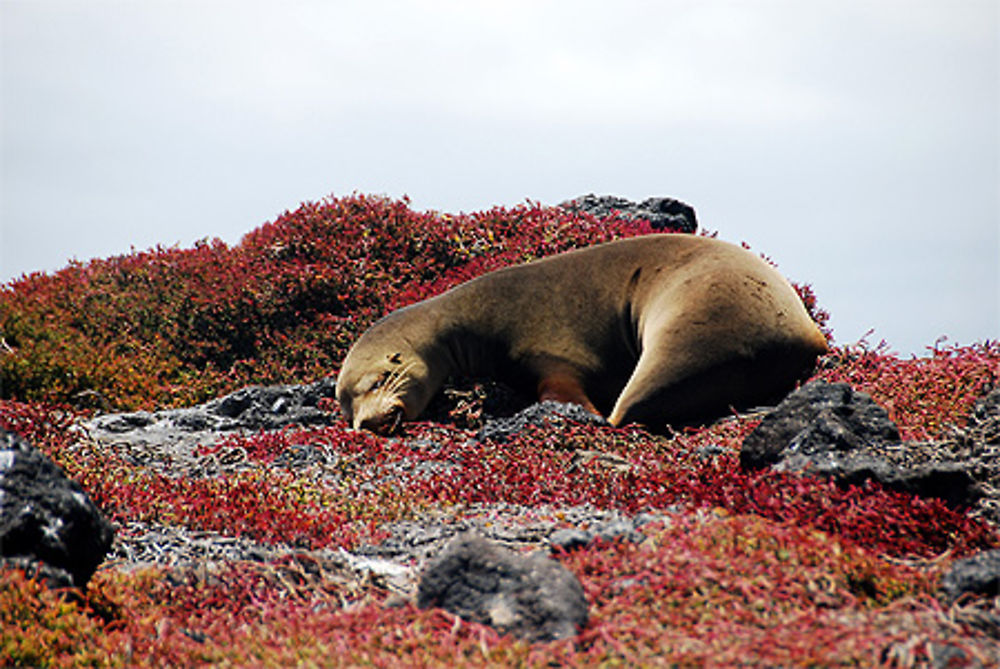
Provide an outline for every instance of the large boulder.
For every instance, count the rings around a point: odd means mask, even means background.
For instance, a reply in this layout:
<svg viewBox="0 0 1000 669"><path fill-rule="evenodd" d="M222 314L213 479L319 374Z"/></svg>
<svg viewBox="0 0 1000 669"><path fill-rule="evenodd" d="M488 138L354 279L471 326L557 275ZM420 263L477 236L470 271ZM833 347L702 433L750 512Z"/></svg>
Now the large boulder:
<svg viewBox="0 0 1000 669"><path fill-rule="evenodd" d="M83 589L110 548L115 534L112 527L78 483L68 478L60 468L37 449L18 435L0 429L0 561L6 565L24 568L32 574L37 575L55 587L74 586Z"/></svg>
<svg viewBox="0 0 1000 669"><path fill-rule="evenodd" d="M695 211L690 205L676 199L665 197L650 197L640 203L633 202L625 198L613 196L600 196L589 194L561 203L559 207L576 212L582 212L601 218L617 217L628 220L641 219L647 220L654 230L675 230L680 232L693 233L697 231L697 221Z"/></svg>
<svg viewBox="0 0 1000 669"><path fill-rule="evenodd" d="M891 420L886 410L878 405L865 393L856 391L848 384L816 380L793 392L762 420L759 426L747 436L741 447L740 458L743 467L749 469L770 467L778 471L800 472L831 478L842 485L857 485L871 480L891 489L924 497L935 497L955 506L972 505L983 493L966 465L955 461L906 462L905 452L931 448L914 442L901 442L898 428Z"/></svg>
<svg viewBox="0 0 1000 669"><path fill-rule="evenodd" d="M759 426L747 436L742 445L740 455L741 464L746 468L762 468L799 456L806 458L861 450L868 444L898 443L900 439L898 428L890 419L886 410L876 404L867 394L854 391L850 384L813 381L793 392L762 420Z"/></svg>
<svg viewBox="0 0 1000 669"><path fill-rule="evenodd" d="M468 533L455 538L439 556L431 561L422 573L418 588L417 604L420 608L440 607L464 619L492 626L502 633L510 633L530 641L546 641L573 637L588 620L587 605L581 584L576 577L558 562L540 553L524 555L508 550L474 533Z"/></svg>

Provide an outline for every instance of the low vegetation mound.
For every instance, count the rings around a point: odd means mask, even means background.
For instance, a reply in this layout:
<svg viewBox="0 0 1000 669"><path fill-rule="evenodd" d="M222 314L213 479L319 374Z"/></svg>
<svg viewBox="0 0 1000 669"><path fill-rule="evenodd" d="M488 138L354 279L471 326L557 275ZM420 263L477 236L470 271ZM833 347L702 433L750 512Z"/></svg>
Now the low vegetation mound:
<svg viewBox="0 0 1000 669"><path fill-rule="evenodd" d="M32 274L5 285L0 293L0 331L3 353L0 357L0 392L4 398L66 402L97 401L117 410L160 408L193 404L250 383L304 381L335 372L355 337L386 311L420 300L484 272L577 247L653 231L645 221L601 220L535 204L457 216L412 210L407 202L360 195L304 205L249 233L233 248L217 240L200 242L190 249L162 248L72 265L54 274Z"/></svg>

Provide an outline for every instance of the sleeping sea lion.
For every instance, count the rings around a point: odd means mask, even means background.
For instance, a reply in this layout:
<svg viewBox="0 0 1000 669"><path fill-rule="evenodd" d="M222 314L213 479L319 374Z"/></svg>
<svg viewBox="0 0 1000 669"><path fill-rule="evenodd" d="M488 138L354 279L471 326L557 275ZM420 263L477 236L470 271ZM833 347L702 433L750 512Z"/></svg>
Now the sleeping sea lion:
<svg viewBox="0 0 1000 669"><path fill-rule="evenodd" d="M336 394L343 413L351 426L379 432L393 431L402 420L415 420L449 376L491 377L545 399L578 403L616 426L638 422L654 429L712 419L736 408L776 401L812 370L815 360L827 350L826 340L790 284L764 260L745 249L716 239L684 234L657 234L614 241L491 272L422 302L392 312L371 326L351 347L338 376Z"/></svg>

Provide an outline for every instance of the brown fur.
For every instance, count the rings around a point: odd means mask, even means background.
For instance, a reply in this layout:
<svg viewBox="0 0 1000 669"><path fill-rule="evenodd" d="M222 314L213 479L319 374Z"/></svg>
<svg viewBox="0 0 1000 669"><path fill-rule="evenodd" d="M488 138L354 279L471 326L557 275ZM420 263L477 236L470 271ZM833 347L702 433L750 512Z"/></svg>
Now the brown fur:
<svg viewBox="0 0 1000 669"><path fill-rule="evenodd" d="M618 425L635 422L657 427L718 417L732 408L773 401L788 392L826 350L826 340L787 281L758 256L736 246L709 238L678 233L630 238L586 248L486 274L435 297L389 314L367 330L347 353L338 379L337 398L353 427L387 432L404 420L416 419L449 375L493 376L540 398L578 403Z"/></svg>

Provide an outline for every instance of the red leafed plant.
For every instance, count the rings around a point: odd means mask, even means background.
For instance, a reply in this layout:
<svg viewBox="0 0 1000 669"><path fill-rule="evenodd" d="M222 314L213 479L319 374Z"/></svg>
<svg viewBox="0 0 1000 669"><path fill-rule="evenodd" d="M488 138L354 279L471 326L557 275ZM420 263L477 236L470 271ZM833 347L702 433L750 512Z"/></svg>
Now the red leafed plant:
<svg viewBox="0 0 1000 669"><path fill-rule="evenodd" d="M191 249L163 248L71 265L58 273L25 276L0 289L0 328L5 346L0 359L0 397L52 401L76 400L81 392L96 391L107 405L119 409L150 408L189 404L250 383L303 380L334 372L356 335L389 308L412 302L490 269L601 241L650 232L647 222L607 222L534 204L461 216L414 212L406 202L361 195L306 204L249 233L233 248L219 241L201 242Z"/></svg>

